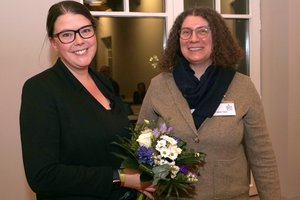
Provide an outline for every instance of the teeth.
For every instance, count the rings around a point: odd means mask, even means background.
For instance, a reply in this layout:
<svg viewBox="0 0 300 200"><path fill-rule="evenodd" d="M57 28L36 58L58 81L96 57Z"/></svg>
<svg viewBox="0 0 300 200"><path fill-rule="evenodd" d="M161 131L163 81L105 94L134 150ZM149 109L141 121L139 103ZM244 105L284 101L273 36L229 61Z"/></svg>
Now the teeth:
<svg viewBox="0 0 300 200"><path fill-rule="evenodd" d="M73 53L80 55L84 54L86 51L86 49L83 50L77 51L76 51Z"/></svg>
<svg viewBox="0 0 300 200"><path fill-rule="evenodd" d="M193 51L197 51L202 49L203 48L198 48L194 47L196 48L189 48L189 50Z"/></svg>

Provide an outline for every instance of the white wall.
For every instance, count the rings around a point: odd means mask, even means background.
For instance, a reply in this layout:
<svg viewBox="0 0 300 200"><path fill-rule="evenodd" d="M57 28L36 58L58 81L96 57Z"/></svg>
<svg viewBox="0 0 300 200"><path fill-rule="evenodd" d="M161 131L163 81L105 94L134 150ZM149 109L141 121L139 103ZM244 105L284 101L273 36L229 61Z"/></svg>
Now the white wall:
<svg viewBox="0 0 300 200"><path fill-rule="evenodd" d="M24 1L19 0L15 1L1 1L0 24L1 24L0 39L0 45L1 49L0 58L0 103L0 194L0 200L29 200L34 199L32 194L27 185L24 175L21 153L18 118L19 114L21 89L25 80L31 76L41 71L50 65L49 52L47 45L43 47L44 40L46 35L45 26L46 17L49 6L55 2L54 0L45 0L41 1L31 0Z"/></svg>
<svg viewBox="0 0 300 200"><path fill-rule="evenodd" d="M300 158L299 154L300 146L300 109L299 105L300 99L300 69L299 65L300 61L300 26L299 24L300 16L299 12L300 8L300 0L289 0L285 1L279 0L262 0L261 14L262 22L262 97L270 132L272 138L278 161L282 190L283 200L300 200Z"/></svg>
<svg viewBox="0 0 300 200"><path fill-rule="evenodd" d="M1 1L0 24L1 24L0 39L1 52L0 57L0 129L0 200L34 200L33 195L27 185L24 175L21 153L18 121L20 102L21 88L25 80L31 76L43 70L52 63L47 43L43 46L44 40L46 35L45 26L46 17L49 6L58 1L54 0L44 0L40 1L32 0L18 1ZM300 5L300 0L262 0L262 96L265 107L268 124L278 160L284 200L300 200L300 177L299 136L299 129L300 115L299 111L300 93L299 87L300 81L298 77L300 73L300 58L299 23L300 17L299 13Z"/></svg>

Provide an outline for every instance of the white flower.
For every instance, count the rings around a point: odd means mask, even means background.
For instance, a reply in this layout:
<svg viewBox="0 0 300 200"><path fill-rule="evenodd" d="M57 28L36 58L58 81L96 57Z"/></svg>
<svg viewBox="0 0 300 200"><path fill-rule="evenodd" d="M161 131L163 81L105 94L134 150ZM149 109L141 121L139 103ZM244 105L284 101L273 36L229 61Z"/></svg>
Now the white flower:
<svg viewBox="0 0 300 200"><path fill-rule="evenodd" d="M161 156L159 155L157 156L153 156L154 164L156 165L160 165L161 160Z"/></svg>
<svg viewBox="0 0 300 200"><path fill-rule="evenodd" d="M175 161L169 161L163 158L163 157L159 155L157 156L153 156L154 164L157 166L166 164L172 166L173 166L175 165Z"/></svg>
<svg viewBox="0 0 300 200"><path fill-rule="evenodd" d="M152 146L151 145L153 137L153 133L151 129L146 129L143 131L141 131L141 133L136 141L138 142L140 146L144 146L148 148Z"/></svg>
<svg viewBox="0 0 300 200"><path fill-rule="evenodd" d="M177 143L177 141L173 138L166 135L162 135L160 138L167 141L168 142L172 145L176 145Z"/></svg>
<svg viewBox="0 0 300 200"><path fill-rule="evenodd" d="M170 153L170 150L168 148L164 147L161 148L156 150L160 151L159 152L161 156L166 158L169 157Z"/></svg>
<svg viewBox="0 0 300 200"><path fill-rule="evenodd" d="M171 161L171 162L165 159L161 159L159 163L159 165L161 165L168 164L166 165L174 166L175 165L175 161Z"/></svg>
<svg viewBox="0 0 300 200"><path fill-rule="evenodd" d="M190 182L197 182L198 180L197 176L194 174L190 172L188 172L187 177Z"/></svg>
<svg viewBox="0 0 300 200"><path fill-rule="evenodd" d="M159 138L161 139L157 141L157 144L155 148L158 152L159 150L160 155L165 158L168 158L174 161L178 156L178 154L181 154L182 150L181 148L178 148L177 143L177 141L171 137L164 135L163 135Z"/></svg>
<svg viewBox="0 0 300 200"><path fill-rule="evenodd" d="M170 160L175 160L178 156L178 154L176 150L177 149L169 149L169 153L168 158L172 159Z"/></svg>
<svg viewBox="0 0 300 200"><path fill-rule="evenodd" d="M177 166L175 165L171 167L171 178L173 178L174 179L179 171L181 169Z"/></svg>
<svg viewBox="0 0 300 200"><path fill-rule="evenodd" d="M166 148L166 141L164 140L158 140L155 148L156 150L160 151L160 149L165 148Z"/></svg>
<svg viewBox="0 0 300 200"><path fill-rule="evenodd" d="M170 163L166 160L164 159L161 159L159 163L159 165L162 165Z"/></svg>
<svg viewBox="0 0 300 200"><path fill-rule="evenodd" d="M178 154L181 154L182 150L180 147L179 149L177 145L169 145L169 147L168 148L174 151Z"/></svg>

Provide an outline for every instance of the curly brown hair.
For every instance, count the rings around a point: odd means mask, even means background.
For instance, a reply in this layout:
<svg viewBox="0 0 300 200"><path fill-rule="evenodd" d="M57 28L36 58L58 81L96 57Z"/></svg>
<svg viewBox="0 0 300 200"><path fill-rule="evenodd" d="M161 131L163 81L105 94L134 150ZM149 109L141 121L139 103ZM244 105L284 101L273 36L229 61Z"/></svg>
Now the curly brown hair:
<svg viewBox="0 0 300 200"><path fill-rule="evenodd" d="M211 57L213 66L214 65L222 67L236 68L238 64L244 56L244 52L243 51L236 40L231 34L223 18L219 13L214 10L210 8L198 7L200 8L193 8L186 10L179 15L176 19L171 29L167 42L166 48L163 53L160 62L160 68L164 71L172 71L174 67L179 61L180 59L184 58L182 54L180 49L179 36L179 31L181 28L183 22L187 16L199 16L203 18L208 22L211 32L212 36L213 48Z"/></svg>

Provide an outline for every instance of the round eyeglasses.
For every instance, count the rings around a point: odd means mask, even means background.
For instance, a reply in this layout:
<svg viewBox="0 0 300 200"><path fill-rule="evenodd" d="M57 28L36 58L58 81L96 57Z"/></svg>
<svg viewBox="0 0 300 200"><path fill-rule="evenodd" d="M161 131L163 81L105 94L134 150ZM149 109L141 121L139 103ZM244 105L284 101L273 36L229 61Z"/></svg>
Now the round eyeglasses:
<svg viewBox="0 0 300 200"><path fill-rule="evenodd" d="M66 44L70 43L74 41L76 37L76 33L78 33L83 39L87 39L93 37L95 34L95 27L92 25L87 25L82 27L77 30L65 30L55 34L53 34L53 37L57 37L61 43Z"/></svg>
<svg viewBox="0 0 300 200"><path fill-rule="evenodd" d="M181 39L186 40L190 39L192 35L193 32L193 30L198 38L203 38L207 37L210 31L210 28L207 26L201 26L203 27L199 27L195 29L185 28L180 29L179 31L179 35Z"/></svg>

